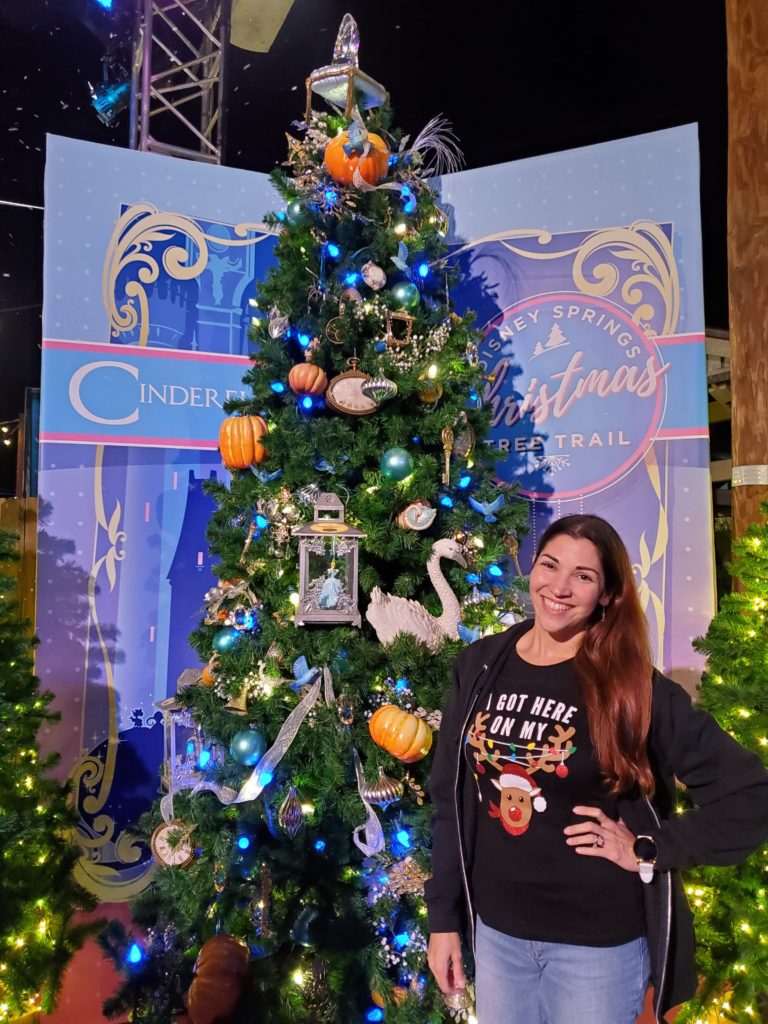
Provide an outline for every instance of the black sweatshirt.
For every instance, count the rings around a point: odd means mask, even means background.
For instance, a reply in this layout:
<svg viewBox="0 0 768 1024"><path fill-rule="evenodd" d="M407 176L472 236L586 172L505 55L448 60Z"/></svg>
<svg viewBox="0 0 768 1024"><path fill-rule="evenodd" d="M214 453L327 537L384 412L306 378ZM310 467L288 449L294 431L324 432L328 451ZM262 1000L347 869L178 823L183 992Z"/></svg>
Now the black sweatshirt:
<svg viewBox="0 0 768 1024"><path fill-rule="evenodd" d="M677 871L701 864L732 865L745 858L768 839L768 776L759 757L739 746L708 713L694 706L683 689L659 673L654 673L651 729L648 744L649 755L657 786L652 802L635 793L617 800L617 810L632 833L653 835L660 850L654 880L642 889L655 995L654 1008L658 1019L672 1006L691 998L697 986L692 919ZM509 651L532 623L528 621L469 645L454 662L453 688L444 712L430 782L430 796L435 809L432 820L432 874L425 891L431 932L468 931L474 937L472 870L476 852L477 800L474 781L462 752L469 720L496 682ZM684 783L696 808L682 815L676 814L675 777Z"/></svg>
<svg viewBox="0 0 768 1024"><path fill-rule="evenodd" d="M529 664L512 647L493 687L472 716L465 739L465 758L474 778L478 805L476 848L471 882L476 912L487 926L520 939L590 946L617 946L646 933L640 877L603 858L583 856L567 845L564 827L586 820L573 815L574 805L598 806L612 819L618 819L617 799L609 795L595 759L573 659L547 666Z"/></svg>

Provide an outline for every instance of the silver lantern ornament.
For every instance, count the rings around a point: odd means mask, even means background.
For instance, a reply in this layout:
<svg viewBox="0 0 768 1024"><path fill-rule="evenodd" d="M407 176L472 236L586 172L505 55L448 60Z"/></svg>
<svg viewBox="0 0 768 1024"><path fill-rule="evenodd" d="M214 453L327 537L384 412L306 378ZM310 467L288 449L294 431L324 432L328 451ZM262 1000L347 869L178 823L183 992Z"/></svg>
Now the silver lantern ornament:
<svg viewBox="0 0 768 1024"><path fill-rule="evenodd" d="M294 619L296 626L308 624L337 624L348 623L360 628L361 616L358 607L358 543L366 534L345 521L345 506L335 493L321 493L313 504L313 520L293 530L293 535L299 538L299 600Z"/></svg>

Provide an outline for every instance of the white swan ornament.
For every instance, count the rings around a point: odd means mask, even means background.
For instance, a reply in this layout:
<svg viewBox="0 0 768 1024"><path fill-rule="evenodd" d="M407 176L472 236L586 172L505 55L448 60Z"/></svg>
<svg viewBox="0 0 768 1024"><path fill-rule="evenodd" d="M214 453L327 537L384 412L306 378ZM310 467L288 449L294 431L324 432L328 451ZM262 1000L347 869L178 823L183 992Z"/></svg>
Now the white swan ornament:
<svg viewBox="0 0 768 1024"><path fill-rule="evenodd" d="M461 606L440 568L440 558L448 558L467 568L460 544L453 539L445 538L435 542L427 563L427 573L442 603L442 615L434 617L417 601L384 593L377 587L372 590L366 617L375 630L381 644L389 644L401 633L410 634L433 650L437 649L446 638L457 639L457 624L461 621Z"/></svg>

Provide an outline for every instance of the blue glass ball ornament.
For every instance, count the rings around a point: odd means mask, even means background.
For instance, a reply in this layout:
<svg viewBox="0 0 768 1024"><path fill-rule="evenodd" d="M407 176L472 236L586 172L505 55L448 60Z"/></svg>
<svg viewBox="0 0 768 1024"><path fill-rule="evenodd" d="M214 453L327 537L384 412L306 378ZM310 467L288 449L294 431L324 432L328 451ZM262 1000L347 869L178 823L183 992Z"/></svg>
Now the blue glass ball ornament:
<svg viewBox="0 0 768 1024"><path fill-rule="evenodd" d="M311 219L303 201L299 199L295 199L290 202L286 208L286 218L289 224L296 226L301 226L306 224Z"/></svg>
<svg viewBox="0 0 768 1024"><path fill-rule="evenodd" d="M237 732L232 738L229 749L232 757L242 766L250 767L258 763L266 748L265 740L261 733L256 730L245 729Z"/></svg>
<svg viewBox="0 0 768 1024"><path fill-rule="evenodd" d="M239 631L232 627L224 627L217 632L213 639L213 647L219 653L224 653L234 648L239 641L240 634Z"/></svg>
<svg viewBox="0 0 768 1024"><path fill-rule="evenodd" d="M408 451L400 447L393 447L384 452L380 459L380 469L384 477L392 481L402 481L414 471L414 459Z"/></svg>
<svg viewBox="0 0 768 1024"><path fill-rule="evenodd" d="M397 303L399 307L408 311L413 311L419 306L420 300L420 294L418 288L410 282L402 281L392 287L390 293Z"/></svg>

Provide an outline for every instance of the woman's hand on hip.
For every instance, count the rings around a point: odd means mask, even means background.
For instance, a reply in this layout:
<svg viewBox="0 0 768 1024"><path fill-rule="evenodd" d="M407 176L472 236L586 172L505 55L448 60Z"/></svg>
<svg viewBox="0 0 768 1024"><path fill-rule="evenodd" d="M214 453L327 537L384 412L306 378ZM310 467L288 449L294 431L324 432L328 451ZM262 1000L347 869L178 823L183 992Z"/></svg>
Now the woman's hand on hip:
<svg viewBox="0 0 768 1024"><path fill-rule="evenodd" d="M467 983L463 968L460 936L458 932L437 932L430 935L428 950L428 964L441 991L446 995L455 995L465 989Z"/></svg>
<svg viewBox="0 0 768 1024"><path fill-rule="evenodd" d="M633 846L636 837L627 827L621 819L616 821L610 818L599 808L584 806L577 806L573 808L574 814L594 819L566 827L564 831L567 837L567 844L575 848L575 852L582 855L608 859L627 871L638 872L639 867L633 852Z"/></svg>

